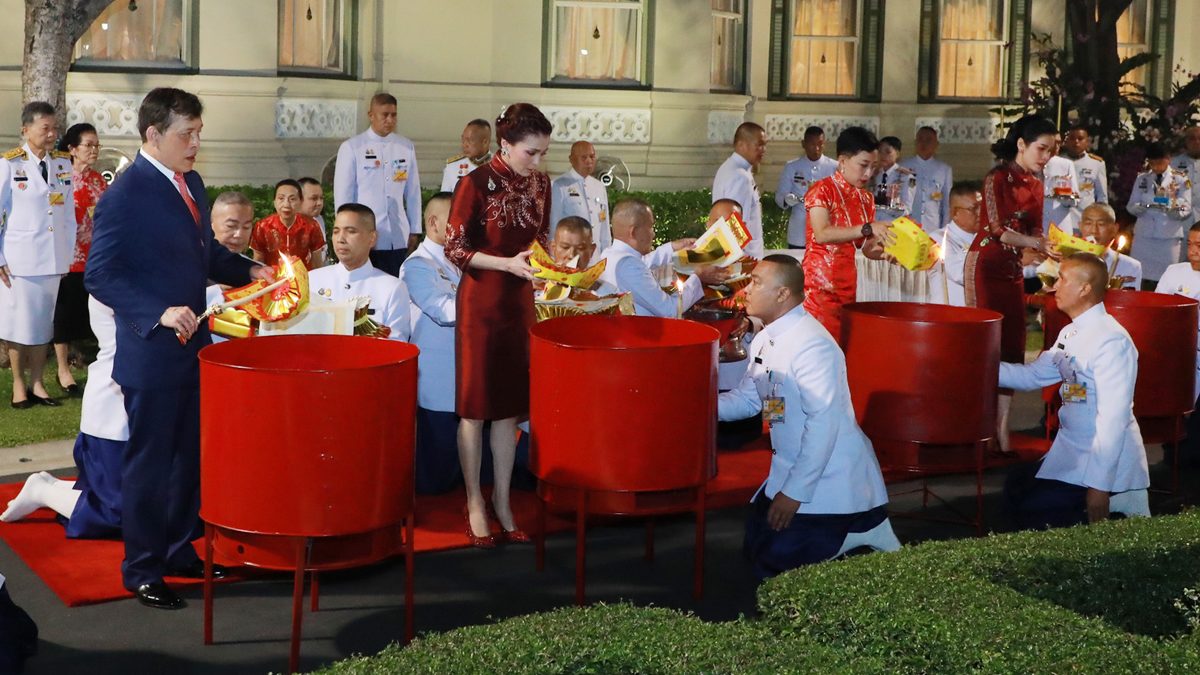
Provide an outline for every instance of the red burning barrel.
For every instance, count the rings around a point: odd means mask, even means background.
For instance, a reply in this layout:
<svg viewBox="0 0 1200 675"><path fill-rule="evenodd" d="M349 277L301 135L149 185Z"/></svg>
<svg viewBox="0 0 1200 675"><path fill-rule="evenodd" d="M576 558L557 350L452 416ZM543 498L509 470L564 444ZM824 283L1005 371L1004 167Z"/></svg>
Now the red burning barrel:
<svg viewBox="0 0 1200 675"><path fill-rule="evenodd" d="M1146 436L1158 436L1153 427L1165 425L1163 418L1171 422L1192 410L1195 399L1194 393L1197 334L1197 301L1182 296L1130 290L1108 292L1105 301L1106 309L1129 333L1138 351L1138 374L1134 395L1134 411Z"/></svg>

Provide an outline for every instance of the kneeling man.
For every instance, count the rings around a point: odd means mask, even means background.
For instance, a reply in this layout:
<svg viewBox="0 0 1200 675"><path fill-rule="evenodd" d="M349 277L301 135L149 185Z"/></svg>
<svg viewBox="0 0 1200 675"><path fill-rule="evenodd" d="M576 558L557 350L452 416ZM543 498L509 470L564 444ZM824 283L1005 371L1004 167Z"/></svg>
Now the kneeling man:
<svg viewBox="0 0 1200 675"><path fill-rule="evenodd" d="M370 297L370 315L375 322L391 329L388 338L406 342L410 337L409 295L402 281L374 267L370 262L369 255L377 240L375 215L369 207L356 203L345 203L337 209L331 239L339 263L310 271L309 283L312 301L340 301L363 296Z"/></svg>
<svg viewBox="0 0 1200 675"><path fill-rule="evenodd" d="M746 291L746 312L766 324L750 345L751 365L736 389L718 395L719 420L737 420L760 412L769 423L773 452L769 474L753 500L746 526L745 549L760 580L796 567L833 558L849 548L848 538L883 551L900 548L886 514L887 493L871 443L856 423L848 385L844 355L826 329L802 308L804 277L799 261L788 255L768 255L755 268Z"/></svg>
<svg viewBox="0 0 1200 675"><path fill-rule="evenodd" d="M1126 330L1106 312L1103 302L1109 285L1106 264L1093 254L1075 253L1062 261L1055 289L1058 306L1073 321L1063 328L1054 346L1028 365L1000 363L999 386L1032 391L1061 381L1060 430L1043 461L1015 468L1006 481L1006 498L1016 523L1023 528L1062 527L1107 519L1111 510L1131 515L1149 515L1146 491L1149 485L1147 461L1140 431L1133 413L1133 395L1137 372L1138 353Z"/></svg>

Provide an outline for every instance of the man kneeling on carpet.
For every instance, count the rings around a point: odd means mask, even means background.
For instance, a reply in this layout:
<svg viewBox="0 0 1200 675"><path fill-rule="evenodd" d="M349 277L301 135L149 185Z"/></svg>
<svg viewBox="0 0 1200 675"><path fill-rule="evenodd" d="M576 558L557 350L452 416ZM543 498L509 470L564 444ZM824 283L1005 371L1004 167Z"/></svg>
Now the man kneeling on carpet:
<svg viewBox="0 0 1200 675"><path fill-rule="evenodd" d="M1138 353L1127 331L1105 311L1104 301L1108 285L1108 268L1102 260L1089 253L1076 253L1063 259L1055 291L1057 306L1073 320L1062 330L1053 348L1045 351L1030 365L1000 363L999 386L1028 391L1061 382L1060 430L1043 460L1014 468L1006 481L1005 494L1013 518L1021 528L1062 527L1108 519L1110 512L1149 516L1147 489L1149 485L1147 461L1141 433L1133 412L1133 395L1137 372Z"/></svg>
<svg viewBox="0 0 1200 675"><path fill-rule="evenodd" d="M760 413L770 426L773 455L767 479L754 497L746 525L745 550L760 581L793 568L830 559L859 546L891 551L900 547L886 514L887 493L872 445L856 423L849 392L844 355L826 329L802 308L804 277L799 261L788 255L769 255L755 268L746 291L746 312L766 324L750 345L751 364L736 389L718 395L719 420L734 420Z"/></svg>

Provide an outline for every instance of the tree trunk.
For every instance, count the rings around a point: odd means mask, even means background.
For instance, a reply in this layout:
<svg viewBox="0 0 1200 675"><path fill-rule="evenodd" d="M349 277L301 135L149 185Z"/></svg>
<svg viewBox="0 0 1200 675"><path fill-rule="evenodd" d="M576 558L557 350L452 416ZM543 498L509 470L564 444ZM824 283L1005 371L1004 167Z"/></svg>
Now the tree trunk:
<svg viewBox="0 0 1200 675"><path fill-rule="evenodd" d="M55 107L60 128L64 128L66 116L65 96L66 80L75 43L99 15L114 0L26 0L22 78L22 105L31 101L46 101Z"/></svg>
<svg viewBox="0 0 1200 675"><path fill-rule="evenodd" d="M1132 0L1069 0L1066 10L1072 48L1072 59L1075 71L1091 88L1093 95L1092 103L1079 111L1092 119L1084 119L1100 137L1102 145L1112 141L1108 134L1119 126L1121 109L1118 42L1116 27L1118 19L1132 4ZM1060 126L1064 120L1055 120Z"/></svg>

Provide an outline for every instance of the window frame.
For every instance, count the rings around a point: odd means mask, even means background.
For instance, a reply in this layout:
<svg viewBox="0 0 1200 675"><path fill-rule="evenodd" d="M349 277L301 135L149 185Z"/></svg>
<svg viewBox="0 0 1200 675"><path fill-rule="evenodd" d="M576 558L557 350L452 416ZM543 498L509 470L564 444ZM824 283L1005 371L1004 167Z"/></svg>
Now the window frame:
<svg viewBox="0 0 1200 675"><path fill-rule="evenodd" d="M737 74L737 82L731 86L717 86L712 79L712 64L710 60L710 71L709 89L710 93L726 93L741 94L745 92L747 80L746 76L748 57L748 22L751 0L739 0L741 7L740 12L729 12L710 8L710 22L714 22L718 18L733 19L740 22L741 42L741 48L738 54ZM716 37L715 33L710 35L710 59L712 43Z"/></svg>
<svg viewBox="0 0 1200 675"><path fill-rule="evenodd" d="M942 102L976 104L1001 104L1011 100L1019 94L1028 74L1030 49L1032 0L1008 0L1006 8L1005 42L1009 45L1009 51L1005 58L1000 95L996 97L941 96L937 93L940 62L940 52L941 0L921 0L918 103Z"/></svg>
<svg viewBox="0 0 1200 675"><path fill-rule="evenodd" d="M637 0L641 14L638 24L638 82L620 82L608 83L594 80L556 79L554 63L558 39L557 10L560 6L596 6L601 8L632 9L633 3L616 0L544 0L543 24L546 28L543 32L542 88L555 88L649 91L652 87L652 37L654 30L654 18L655 0Z"/></svg>
<svg viewBox="0 0 1200 675"><path fill-rule="evenodd" d="M859 22L856 53L858 60L855 76L855 93L851 95L807 94L794 94L789 91L788 78L791 69L792 29L794 22L794 0L771 0L771 31L770 60L768 78L768 100L862 102L880 102L882 92L882 73L884 46L884 2L880 0L859 0Z"/></svg>
<svg viewBox="0 0 1200 675"><path fill-rule="evenodd" d="M277 7L276 71L278 77L294 77L315 79L352 80L358 79L358 31L359 9L357 0L342 0L341 20L342 24L342 57L344 68L339 72L324 69L299 66L285 66L279 63L279 51L281 24L283 16L284 3L289 1L298 2L303 0L278 0Z"/></svg>
<svg viewBox="0 0 1200 675"><path fill-rule="evenodd" d="M182 0L181 15L184 24L181 31L181 51L184 56L183 63L150 63L142 61L132 62L99 60L80 62L73 56L69 68L69 72L81 72L104 73L108 72L142 74L168 73L186 75L199 73L199 0ZM78 44L72 46L72 54Z"/></svg>

